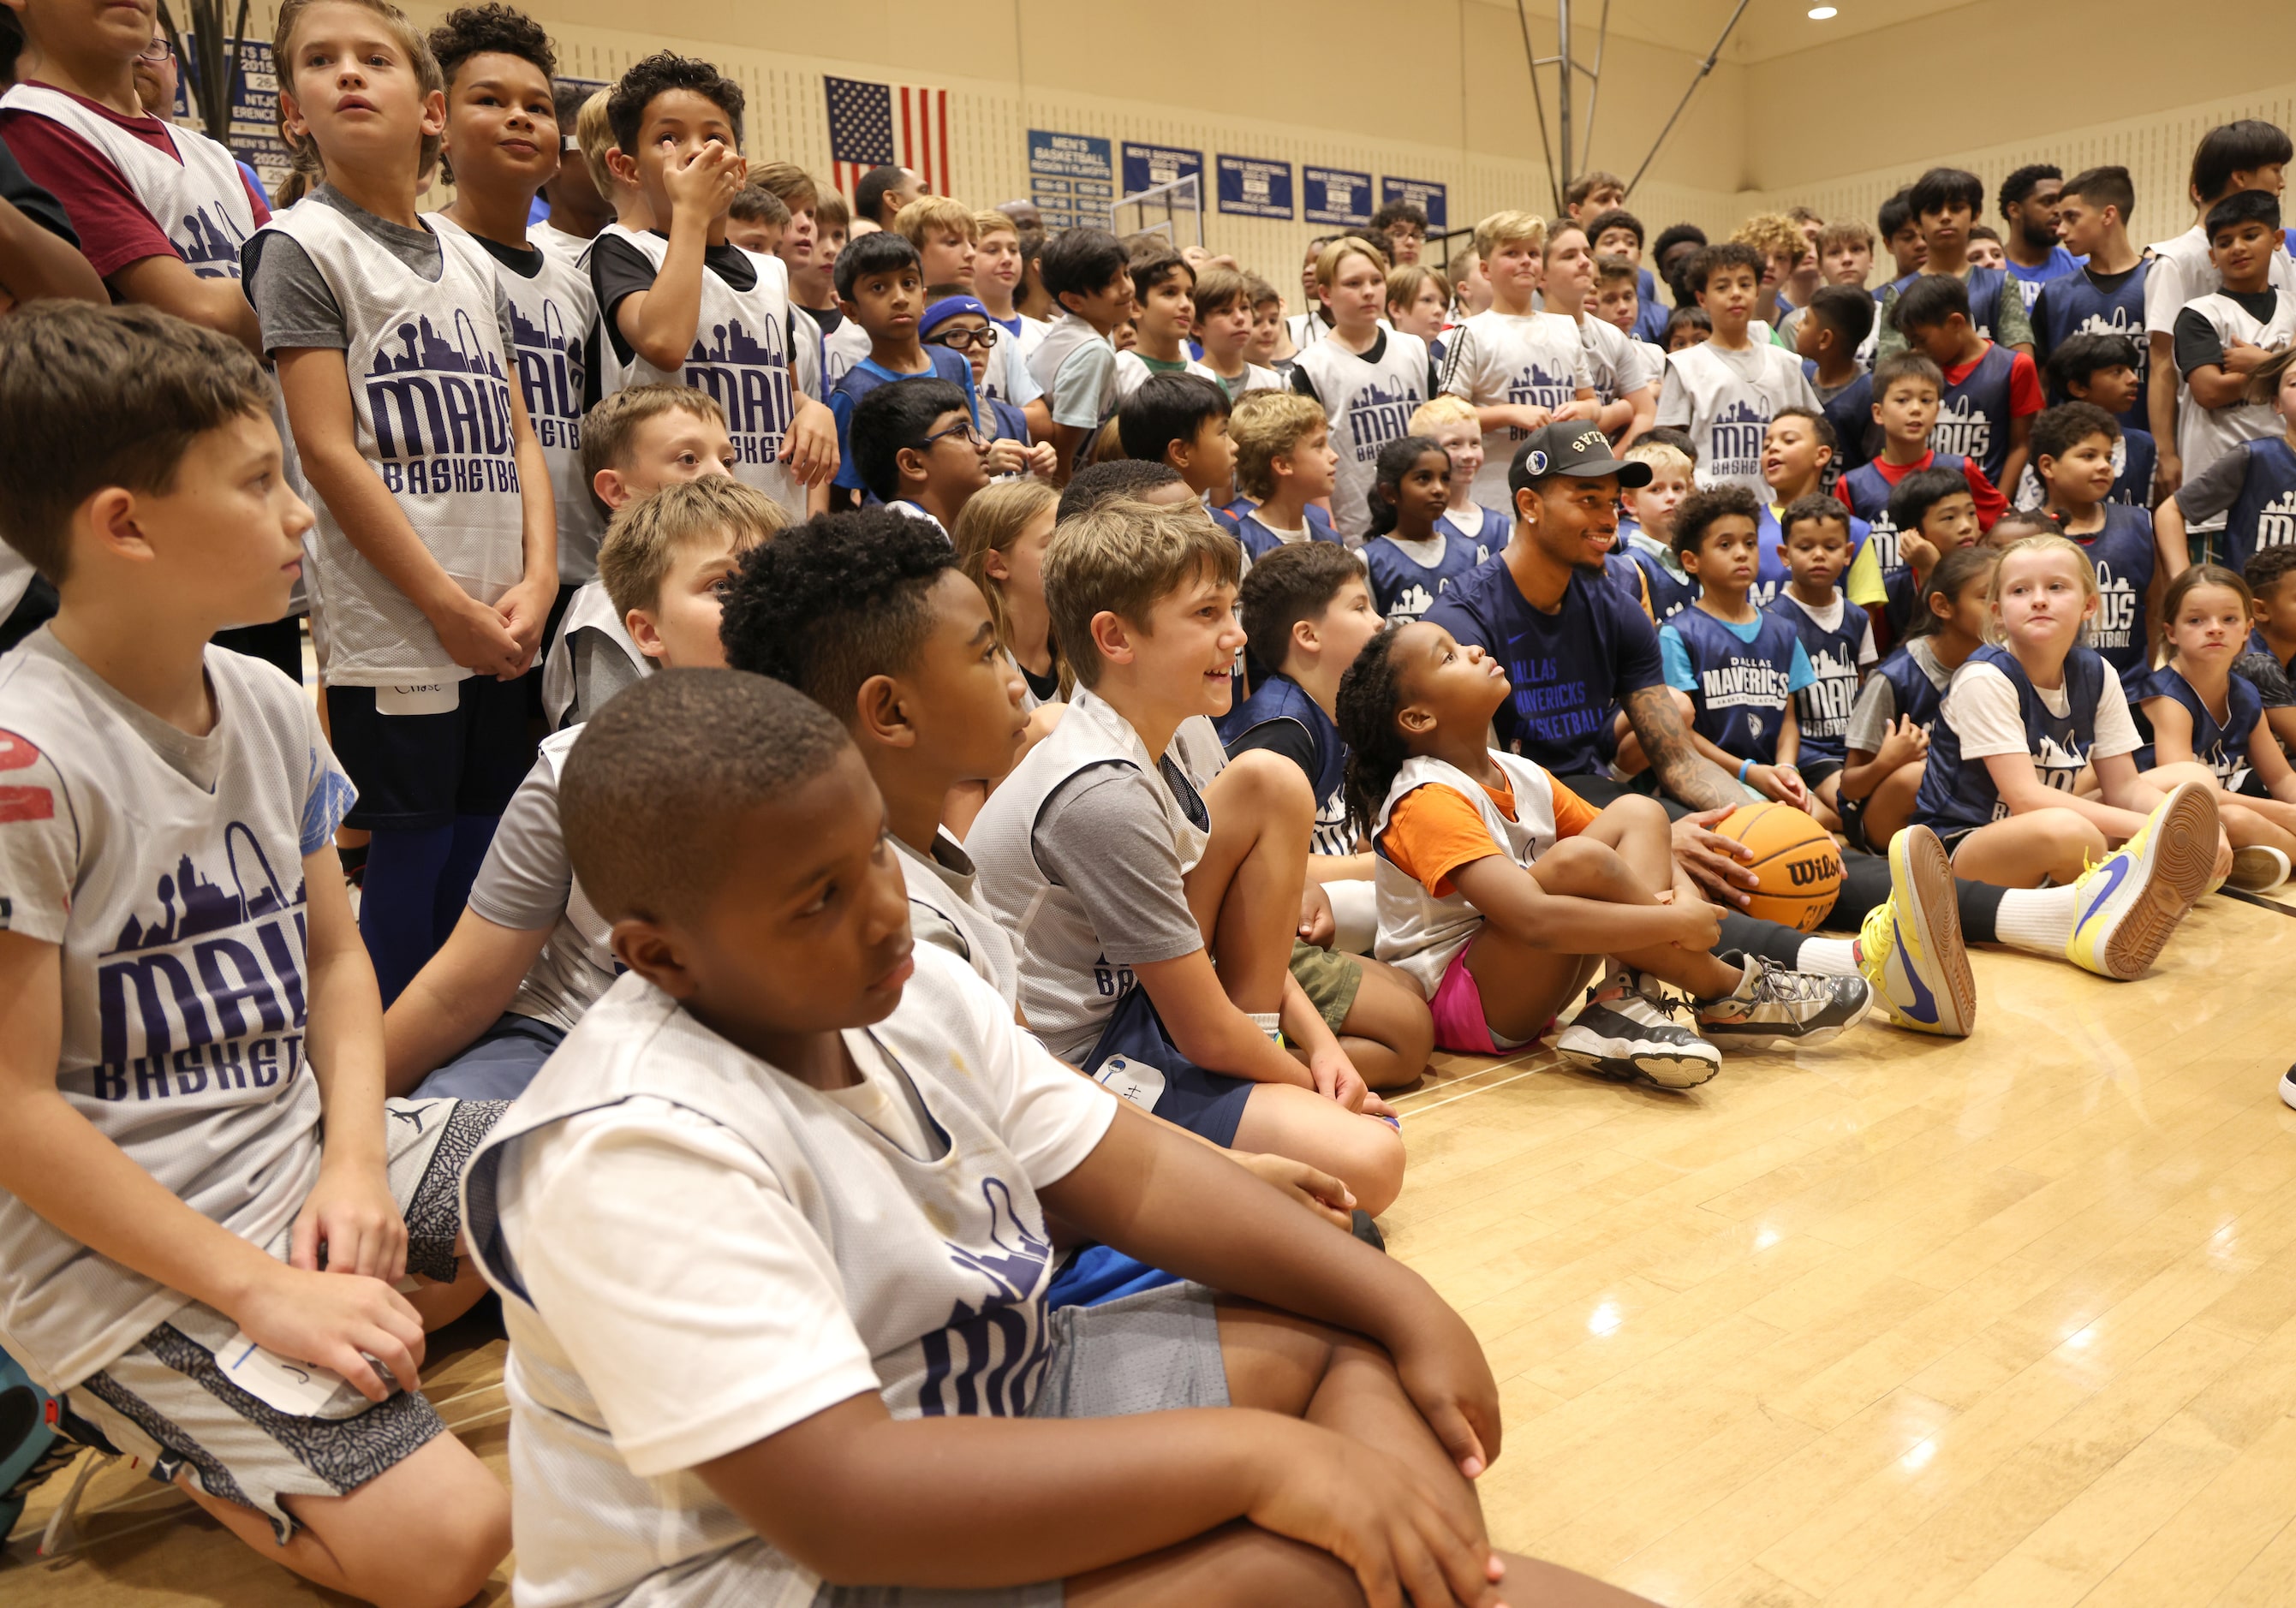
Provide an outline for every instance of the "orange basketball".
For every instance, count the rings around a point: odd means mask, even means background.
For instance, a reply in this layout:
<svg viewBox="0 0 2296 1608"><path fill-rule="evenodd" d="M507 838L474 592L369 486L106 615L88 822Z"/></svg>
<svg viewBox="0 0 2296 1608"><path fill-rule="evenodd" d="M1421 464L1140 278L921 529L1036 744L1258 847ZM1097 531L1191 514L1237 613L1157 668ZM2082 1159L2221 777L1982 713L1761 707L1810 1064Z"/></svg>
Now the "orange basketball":
<svg viewBox="0 0 2296 1608"><path fill-rule="evenodd" d="M1718 834L1742 842L1753 851L1750 868L1760 879L1745 913L1811 932L1833 906L1844 874L1838 848L1832 835L1808 814L1784 803L1767 802L1739 808L1715 829Z"/></svg>

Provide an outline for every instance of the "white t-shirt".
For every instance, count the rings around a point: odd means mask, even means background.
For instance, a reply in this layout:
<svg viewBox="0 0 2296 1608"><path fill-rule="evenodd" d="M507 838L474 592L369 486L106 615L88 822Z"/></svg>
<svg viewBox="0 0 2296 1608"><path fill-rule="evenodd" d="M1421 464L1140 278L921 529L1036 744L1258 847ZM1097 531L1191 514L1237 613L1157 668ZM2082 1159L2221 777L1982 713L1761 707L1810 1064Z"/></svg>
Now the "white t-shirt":
<svg viewBox="0 0 2296 1608"><path fill-rule="evenodd" d="M2212 262L2204 227L2197 223L2182 235L2152 245L2144 288L2144 322L2148 333L2172 334L2178 313L2190 302L2221 290L2221 275ZM2296 262L2283 249L2270 252L2269 283L2285 292L2296 293Z"/></svg>
<svg viewBox="0 0 2296 1608"><path fill-rule="evenodd" d="M1943 699L1940 711L1960 740L1964 759L1977 760L1992 756L2030 751L2016 687L1997 666L1973 660L1959 669ZM2103 677L2091 761L2136 751L2141 745L2119 677L2109 673ZM2053 689L2035 685L2036 693L2050 713L2062 718L2070 710L2070 693L2063 685Z"/></svg>
<svg viewBox="0 0 2296 1608"><path fill-rule="evenodd" d="M1475 406L1526 405L1557 410L1574 400L1578 390L1595 389L1587 348L1576 321L1563 315L1538 312L1517 316L1493 308L1465 320L1447 337L1440 389ZM1509 505L1507 478L1514 452L1529 432L1510 425L1484 431L1484 461L1473 480L1471 495L1476 503L1493 508Z"/></svg>
<svg viewBox="0 0 2296 1608"><path fill-rule="evenodd" d="M178 1199L244 1240L269 1247L292 1222L318 1177L321 1101L303 1049L309 988L303 857L327 847L353 796L303 689L259 660L209 646L204 666L217 718L206 737L191 736L121 696L42 628L0 661L0 757L9 808L0 811L0 927L62 948L62 1040L55 1085L69 1105ZM111 1363L190 1299L87 1249L10 1194L0 1193L0 1346L57 1393Z"/></svg>
<svg viewBox="0 0 2296 1608"><path fill-rule="evenodd" d="M1114 1116L1114 1097L1057 1062L1014 1022L1005 1004L953 956L922 945L898 1007L884 1023L842 1036L869 1088L832 1094L809 1088L710 1032L636 973L624 976L572 1033L521 1103L548 1124L509 1136L496 1177L500 1243L514 1260L526 1299L504 1298L521 1604L613 1603L810 1604L816 1578L766 1544L691 1471L856 1396L875 1391L898 1418L932 1411L1021 1414L1033 1397L1044 1355L1044 1295L1054 1263L1036 1190L1065 1177L1095 1148Z"/></svg>

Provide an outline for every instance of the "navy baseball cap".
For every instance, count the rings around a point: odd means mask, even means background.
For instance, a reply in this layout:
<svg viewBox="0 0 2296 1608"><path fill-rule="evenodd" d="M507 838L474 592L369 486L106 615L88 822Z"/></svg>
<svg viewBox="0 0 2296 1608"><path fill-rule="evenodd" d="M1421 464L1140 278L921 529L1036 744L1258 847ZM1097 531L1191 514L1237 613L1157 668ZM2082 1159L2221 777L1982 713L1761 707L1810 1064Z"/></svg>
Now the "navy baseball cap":
<svg viewBox="0 0 2296 1608"><path fill-rule="evenodd" d="M1653 472L1648 463L1620 461L1613 455L1608 437L1590 420L1551 423L1531 433L1513 457L1507 476L1511 495L1557 474L1584 479L1615 474L1624 488L1639 488L1650 483Z"/></svg>

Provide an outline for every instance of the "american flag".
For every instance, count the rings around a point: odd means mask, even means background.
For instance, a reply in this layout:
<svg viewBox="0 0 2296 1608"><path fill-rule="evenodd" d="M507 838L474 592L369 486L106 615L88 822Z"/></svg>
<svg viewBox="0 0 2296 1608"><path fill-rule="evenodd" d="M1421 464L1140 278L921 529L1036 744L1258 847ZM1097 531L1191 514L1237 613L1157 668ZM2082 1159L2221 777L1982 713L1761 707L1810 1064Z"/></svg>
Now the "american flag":
<svg viewBox="0 0 2296 1608"><path fill-rule="evenodd" d="M896 164L916 170L928 193L948 194L947 93L945 89L884 84L829 77L824 79L834 184L849 200L859 179L874 167Z"/></svg>

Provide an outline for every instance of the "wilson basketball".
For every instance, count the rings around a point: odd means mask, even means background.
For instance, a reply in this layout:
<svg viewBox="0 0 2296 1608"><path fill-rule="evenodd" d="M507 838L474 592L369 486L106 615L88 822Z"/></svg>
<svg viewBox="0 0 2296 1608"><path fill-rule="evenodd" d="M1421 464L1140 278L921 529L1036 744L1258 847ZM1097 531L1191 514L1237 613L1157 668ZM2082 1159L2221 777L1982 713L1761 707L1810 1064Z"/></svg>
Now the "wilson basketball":
<svg viewBox="0 0 2296 1608"><path fill-rule="evenodd" d="M1810 815L1783 803L1768 802L1738 808L1714 830L1720 835L1745 843L1753 852L1750 867L1759 879L1745 913L1808 931L1814 931L1833 904L1844 874L1836 841Z"/></svg>

